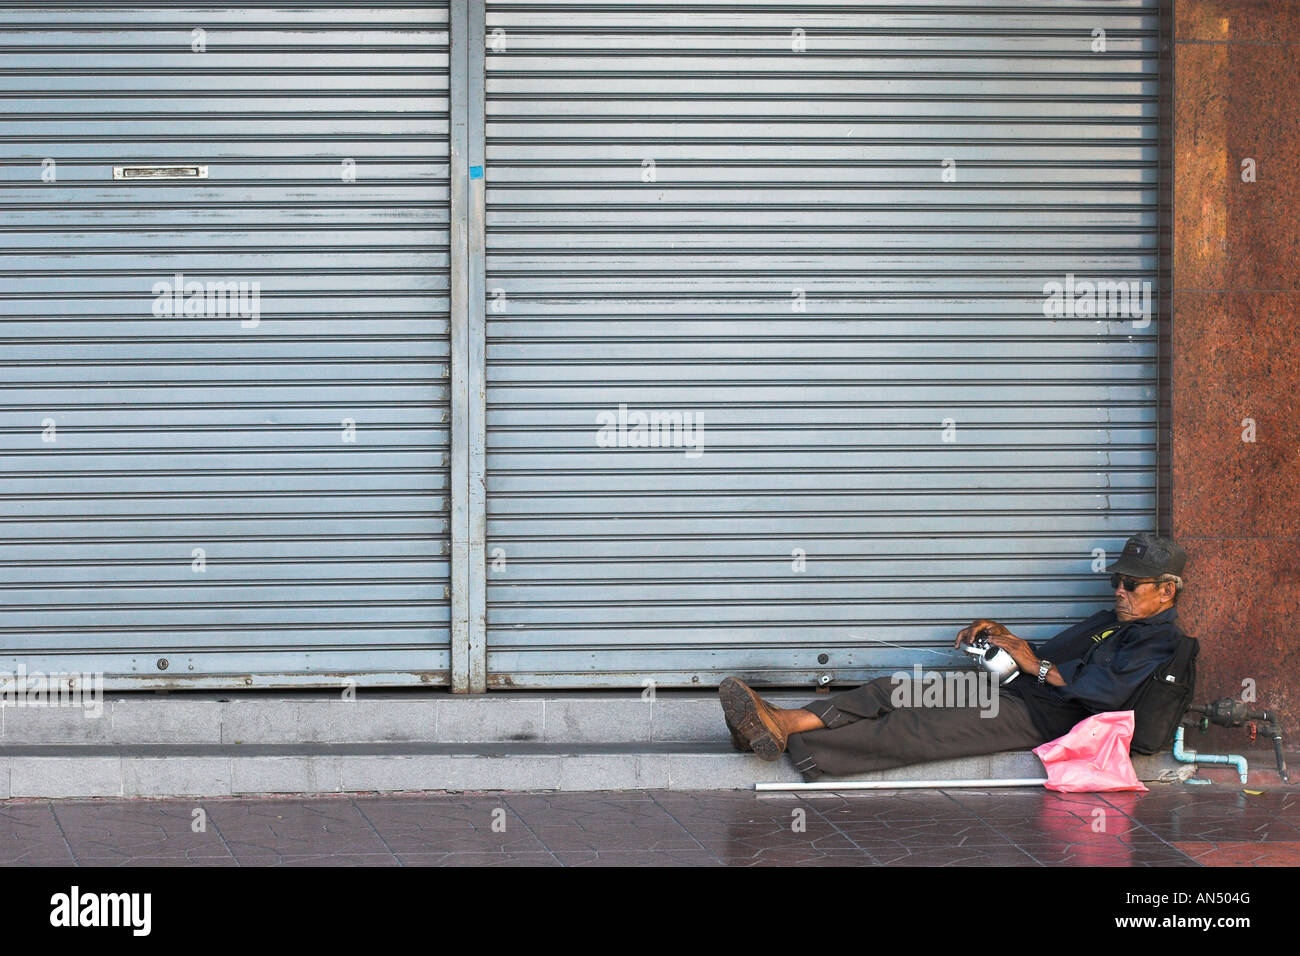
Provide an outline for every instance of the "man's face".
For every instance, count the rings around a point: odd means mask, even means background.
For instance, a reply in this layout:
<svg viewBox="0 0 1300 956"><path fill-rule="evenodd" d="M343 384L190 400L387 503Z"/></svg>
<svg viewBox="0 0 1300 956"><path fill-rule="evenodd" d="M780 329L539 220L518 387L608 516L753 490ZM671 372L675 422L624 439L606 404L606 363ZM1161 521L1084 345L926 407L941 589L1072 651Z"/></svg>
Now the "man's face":
<svg viewBox="0 0 1300 956"><path fill-rule="evenodd" d="M1115 590L1115 613L1120 622L1144 618L1159 613L1172 603L1173 582L1158 584L1151 579L1136 579L1121 575ZM1134 591L1129 591L1125 586L1126 579L1130 584L1135 580L1140 582Z"/></svg>

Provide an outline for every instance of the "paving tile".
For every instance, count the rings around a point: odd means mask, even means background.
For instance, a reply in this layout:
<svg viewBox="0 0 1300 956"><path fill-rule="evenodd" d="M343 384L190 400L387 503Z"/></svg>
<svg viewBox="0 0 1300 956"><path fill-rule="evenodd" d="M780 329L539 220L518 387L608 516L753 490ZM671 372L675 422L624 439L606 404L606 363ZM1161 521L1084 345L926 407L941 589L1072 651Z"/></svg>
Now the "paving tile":
<svg viewBox="0 0 1300 956"><path fill-rule="evenodd" d="M1181 810L1208 813L1217 810L1222 812L1251 810L1265 812L1300 822L1300 796L1289 790L1271 790L1258 794L1247 794L1236 788L1186 787L1143 795L1135 808L1136 812L1168 813Z"/></svg>
<svg viewBox="0 0 1300 956"><path fill-rule="evenodd" d="M1188 857L1172 858L1166 860L1157 858L1148 860L1140 856L1132 859L1131 866L1135 868L1144 867L1148 868L1187 867L1194 868L1199 865Z"/></svg>
<svg viewBox="0 0 1300 956"><path fill-rule="evenodd" d="M687 826L690 835L696 839L702 847L720 857L736 857L751 858L760 853L781 851L799 854L811 851L819 854L831 850L861 850L849 837L824 823L809 817L804 832L794 832L789 822L778 824L767 823L749 824L726 823L720 826L711 826L694 823Z"/></svg>
<svg viewBox="0 0 1300 956"><path fill-rule="evenodd" d="M50 803L0 806L0 865L72 865L76 860L59 830L56 818Z"/></svg>
<svg viewBox="0 0 1300 956"><path fill-rule="evenodd" d="M1069 841L1087 837L1092 834L1107 834L1113 836L1128 836L1135 840L1158 841L1160 837L1132 818L1122 813L1095 808L1093 812L1084 817L1070 811L1043 810L1019 820L990 818L986 822L1013 841L1037 837Z"/></svg>
<svg viewBox="0 0 1300 956"><path fill-rule="evenodd" d="M546 847L538 837L522 826L508 827L504 832L495 832L487 828L458 830L440 829L421 831L381 831L383 842L395 853L443 853L462 852L511 854L546 851Z"/></svg>
<svg viewBox="0 0 1300 956"><path fill-rule="evenodd" d="M494 797L480 797L469 799L453 795L439 795L426 798L356 798L353 803L359 813L380 831L395 827L417 827L429 829L462 829L476 827L490 827L495 820L504 820L507 826L524 822L507 803L504 795Z"/></svg>
<svg viewBox="0 0 1300 956"><path fill-rule="evenodd" d="M778 848L770 847L758 850L748 855L721 854L717 857L723 865L730 867L777 866L786 867L835 866L847 865L862 866L881 866L877 859L861 850L845 850L820 852L792 847Z"/></svg>
<svg viewBox="0 0 1300 956"><path fill-rule="evenodd" d="M194 809L204 807L201 801L140 801L119 800L101 802L53 803L52 808L59 829L70 846L77 862L104 865L114 860L125 861L141 857L174 859L184 862L213 857L231 857L230 852L209 818L202 832L194 832Z"/></svg>
<svg viewBox="0 0 1300 956"><path fill-rule="evenodd" d="M1172 847L1168 848L1133 848L1128 857L1129 865L1136 866L1169 866L1194 867L1198 865L1196 860ZM1031 848L1029 852L1037 858ZM1077 865L1072 860L1070 865Z"/></svg>
<svg viewBox="0 0 1300 956"><path fill-rule="evenodd" d="M545 847L555 853L579 851L610 852L652 852L701 851L705 848L693 835L670 821L670 825L650 828L628 827L617 825L586 827L579 826L533 827L532 831Z"/></svg>
<svg viewBox="0 0 1300 956"><path fill-rule="evenodd" d="M738 825L765 824L788 827L793 819L795 810L802 810L807 818L815 818L811 806L793 794L765 795L759 796L751 792L734 793L727 791L716 794L708 791L696 792L659 792L654 793L655 803L673 819L683 826L734 824Z"/></svg>
<svg viewBox="0 0 1300 956"><path fill-rule="evenodd" d="M488 852L505 853L540 852L546 849L520 818L507 807L502 799L481 798L474 800L437 798L426 800L411 799L393 800L358 800L355 804L359 813L371 823L386 846L396 854L429 854L458 852Z"/></svg>
<svg viewBox="0 0 1300 956"><path fill-rule="evenodd" d="M1173 845L1190 857L1198 864L1205 866L1300 866L1300 841L1285 841L1264 843L1210 843L1178 842Z"/></svg>
<svg viewBox="0 0 1300 956"><path fill-rule="evenodd" d="M872 848L872 856L887 866L1041 866L1038 862L1016 846L969 846L916 849L902 849L890 852L882 848Z"/></svg>
<svg viewBox="0 0 1300 956"><path fill-rule="evenodd" d="M523 821L532 826L626 827L659 826L674 822L668 812L650 796L601 793L566 793L552 794L512 794L504 797L504 801Z"/></svg>
<svg viewBox="0 0 1300 956"><path fill-rule="evenodd" d="M1106 846L1124 848L1125 852L1146 852L1158 854L1170 851L1172 844L1156 835L1140 831L1121 833L1098 833L1082 830L1064 836L1058 831L1037 831L1027 827L1009 831L998 828L1010 844L1024 848L1066 846L1072 845L1097 847Z"/></svg>
<svg viewBox="0 0 1300 956"><path fill-rule="evenodd" d="M220 857L202 857L189 859L174 855L162 857L133 857L128 859L114 860L99 858L81 861L81 865L99 867L182 867L201 866L236 867L241 864L234 856Z"/></svg>
<svg viewBox="0 0 1300 956"><path fill-rule="evenodd" d="M1033 858L1048 865L1107 866L1128 866L1140 859L1150 862L1159 861L1187 861L1187 855L1165 842L1151 840L1137 841L1126 837L1103 833L1085 833L1071 840L1052 839L1044 835L1017 839L1014 844Z"/></svg>
<svg viewBox="0 0 1300 956"><path fill-rule="evenodd" d="M501 848L514 852L562 847L569 850L644 849L676 848L699 849L699 844L650 798L562 793L558 794L513 794L508 797L484 798L440 811L440 821L459 821L462 825L453 833L443 833L435 829L443 823L431 824L429 829L395 829L392 807L377 808L372 820L395 852L400 854L433 850L483 850ZM411 840L427 839L431 830L444 839L444 846L415 846ZM505 811L500 818L506 827L501 833L491 831L492 811L499 808ZM417 805L406 804L406 813L421 816Z"/></svg>
<svg viewBox="0 0 1300 956"><path fill-rule="evenodd" d="M1140 801L1132 811L1135 816L1149 813L1163 815L1174 813L1197 813L1205 815L1239 813L1252 813L1265 814L1300 822L1300 810L1288 801L1276 798L1270 799L1270 793L1253 796L1242 793L1207 792L1205 797L1200 799L1190 799L1185 795L1172 795Z"/></svg>
<svg viewBox="0 0 1300 956"><path fill-rule="evenodd" d="M1022 851L1040 865L1052 867L1078 867L1082 868L1101 867L1133 867L1133 854L1128 852L1104 851L1098 848L1089 848L1077 846L1069 846L1050 849L1021 847Z"/></svg>
<svg viewBox="0 0 1300 956"><path fill-rule="evenodd" d="M1183 804L1152 808L1140 806L1128 814L1141 822L1149 818L1159 822L1171 822L1177 820L1271 820L1283 825L1296 826L1288 814L1266 806L1242 804L1208 803L1204 804Z"/></svg>
<svg viewBox="0 0 1300 956"><path fill-rule="evenodd" d="M1269 842L1294 840L1299 835L1295 828L1270 818L1240 819L1202 818L1142 821L1144 828L1170 843L1185 841L1194 842Z"/></svg>
<svg viewBox="0 0 1300 956"><path fill-rule="evenodd" d="M1280 813L1266 806L1246 806L1214 805L1192 806L1182 805L1163 810L1148 811L1142 808L1130 814L1134 819L1145 822L1150 818L1153 822L1164 823L1195 821L1251 821L1256 822L1269 821L1281 827L1291 827L1300 836L1300 820L1296 820L1284 812Z"/></svg>
<svg viewBox="0 0 1300 956"><path fill-rule="evenodd" d="M1300 840L1300 804L1291 793L1279 792L1249 795L1237 790L1180 789L1145 796L1127 815L1144 830L1168 842L1254 842Z"/></svg>
<svg viewBox="0 0 1300 956"><path fill-rule="evenodd" d="M1029 791L978 791L957 789L950 792L952 798L958 805L984 819L991 821L1027 819L1041 812L1073 813L1086 818L1094 808L1102 808L1110 812L1115 807L1106 801L1106 795L1093 793L1079 794L1067 794L1041 789Z"/></svg>
<svg viewBox="0 0 1300 956"><path fill-rule="evenodd" d="M896 820L883 823L860 821L837 821L835 826L856 845L875 854L878 849L909 848L914 849L978 846L991 847L1013 845L1012 841L993 827L973 818L934 818L923 820Z"/></svg>
<svg viewBox="0 0 1300 956"><path fill-rule="evenodd" d="M6 844L0 847L0 866L19 865L62 866L75 865L76 860L66 842L60 839L44 837L38 841L25 841L19 844Z"/></svg>
<svg viewBox="0 0 1300 956"><path fill-rule="evenodd" d="M875 858L864 851L836 851L832 850L822 854L794 857L789 854L760 854L753 859L723 858L722 862L728 866L773 867L785 867L789 866L810 867L826 866L835 867L879 867L883 865Z"/></svg>
<svg viewBox="0 0 1300 956"><path fill-rule="evenodd" d="M299 856L323 853L334 854L389 854L389 850L369 822L350 801L324 800L296 800L292 801L235 801L209 804L209 828L215 826L232 853L240 859L267 856Z"/></svg>
<svg viewBox="0 0 1300 956"><path fill-rule="evenodd" d="M16 847L6 847L0 850L0 866L26 865L31 866L69 866L76 865L76 861L66 843L49 841Z"/></svg>
<svg viewBox="0 0 1300 956"><path fill-rule="evenodd" d="M858 794L799 794L804 804L834 823L857 821L883 823L896 820L900 821L934 819L975 819L978 813L961 805L945 793L920 793L905 791L887 792L871 791Z"/></svg>
<svg viewBox="0 0 1300 956"><path fill-rule="evenodd" d="M466 867L560 867L564 865L553 855L547 852L524 852L507 854L495 853L454 852L425 854L413 853L400 853L397 857L402 866Z"/></svg>
<svg viewBox="0 0 1300 956"><path fill-rule="evenodd" d="M565 867L596 867L607 866L630 867L679 866L720 866L725 865L706 850L694 849L685 849L654 851L623 850L598 851L580 850L556 850L555 855Z"/></svg>
<svg viewBox="0 0 1300 956"><path fill-rule="evenodd" d="M239 866L259 866L263 867L276 866L341 867L366 866L400 866L399 862L391 853L334 852L314 854L289 854L276 856L262 855L237 855Z"/></svg>

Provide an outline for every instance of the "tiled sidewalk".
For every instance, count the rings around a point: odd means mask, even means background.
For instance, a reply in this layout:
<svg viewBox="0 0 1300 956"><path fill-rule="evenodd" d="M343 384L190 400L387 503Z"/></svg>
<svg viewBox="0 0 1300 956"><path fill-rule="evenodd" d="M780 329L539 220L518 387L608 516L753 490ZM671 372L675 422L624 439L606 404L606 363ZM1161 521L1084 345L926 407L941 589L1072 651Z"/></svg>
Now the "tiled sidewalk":
<svg viewBox="0 0 1300 956"><path fill-rule="evenodd" d="M1059 794L1043 790L878 791L841 794L757 794L747 791L441 794L184 800L0 801L0 864L69 866L170 865L490 866L683 865L923 865L1109 866L1300 865L1300 800L1289 786L1252 796L1237 789L1168 785L1144 794ZM192 829L198 807L206 814L205 830Z"/></svg>

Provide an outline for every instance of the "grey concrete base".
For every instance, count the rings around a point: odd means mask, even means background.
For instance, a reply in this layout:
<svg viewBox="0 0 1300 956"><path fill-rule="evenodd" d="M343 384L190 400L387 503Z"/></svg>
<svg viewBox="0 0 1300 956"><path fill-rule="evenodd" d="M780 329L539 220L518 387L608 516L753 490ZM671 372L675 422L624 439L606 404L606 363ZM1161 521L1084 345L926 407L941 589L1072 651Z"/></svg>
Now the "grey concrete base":
<svg viewBox="0 0 1300 956"><path fill-rule="evenodd" d="M726 734L716 693L661 691L647 700L640 688L623 692L505 693L460 696L443 691L356 691L352 699L326 692L193 692L158 695L151 693L106 695L99 713L73 708L0 708L0 744L253 744L529 741L562 743L613 742L726 741ZM817 697L814 692L786 692L764 693L767 698L786 706L799 706Z"/></svg>
<svg viewBox="0 0 1300 956"><path fill-rule="evenodd" d="M455 696L442 691L358 691L354 700L321 691L269 694L264 692L109 695L97 715L70 708L0 708L0 798L219 796L285 793L529 790L723 789L752 788L756 782L800 782L787 760L772 764L731 751L717 698L712 692L662 691L647 701L640 691ZM914 766L853 779L959 779L1039 777L1042 764L1029 752L1008 753ZM1144 781L1190 775L1191 769L1167 756L1134 760ZM798 706L816 698L814 692L764 694L782 706Z"/></svg>
<svg viewBox="0 0 1300 956"><path fill-rule="evenodd" d="M577 791L643 789L749 789L759 782L799 782L801 778L785 760L770 764L717 745L634 744L614 745L499 744L464 745L406 743L385 745L250 745L10 747L0 748L0 798L149 797L416 791ZM1008 752L986 756L922 764L844 779L865 780L933 780L1041 777L1041 763L1030 752ZM1176 779L1191 772L1165 755L1135 760L1140 778L1149 781Z"/></svg>

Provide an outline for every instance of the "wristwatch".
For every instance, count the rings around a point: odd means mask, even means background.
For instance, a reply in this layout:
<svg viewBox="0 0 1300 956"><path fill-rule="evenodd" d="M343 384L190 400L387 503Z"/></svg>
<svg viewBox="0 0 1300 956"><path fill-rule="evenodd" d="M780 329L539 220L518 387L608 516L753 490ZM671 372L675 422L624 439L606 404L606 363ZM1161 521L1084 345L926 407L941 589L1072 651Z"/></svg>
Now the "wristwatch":
<svg viewBox="0 0 1300 956"><path fill-rule="evenodd" d="M1045 682L1046 677L1053 666L1053 663L1047 660L1041 660L1040 663L1038 675L1038 681L1040 684Z"/></svg>

